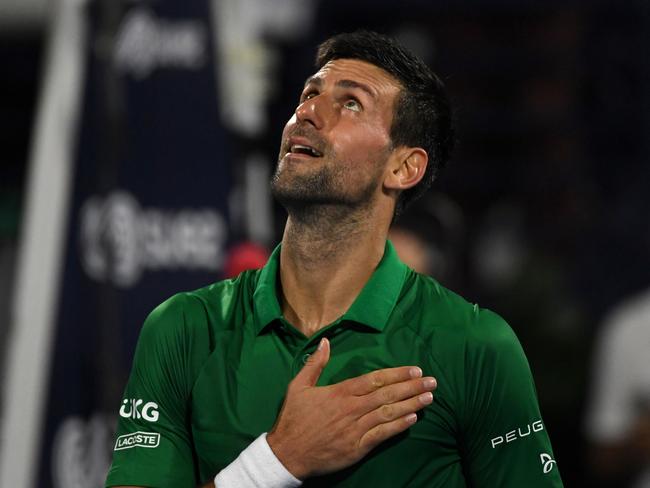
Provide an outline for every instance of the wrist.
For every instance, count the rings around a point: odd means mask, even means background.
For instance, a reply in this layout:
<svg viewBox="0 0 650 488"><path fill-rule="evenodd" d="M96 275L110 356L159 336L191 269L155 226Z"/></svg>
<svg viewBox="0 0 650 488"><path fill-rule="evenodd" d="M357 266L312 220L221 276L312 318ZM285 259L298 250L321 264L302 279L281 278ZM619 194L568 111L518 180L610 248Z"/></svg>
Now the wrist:
<svg viewBox="0 0 650 488"><path fill-rule="evenodd" d="M263 433L252 443L230 464L216 475L214 482L217 488L294 488L299 486L303 483L290 472L275 455L266 440L266 433Z"/></svg>
<svg viewBox="0 0 650 488"><path fill-rule="evenodd" d="M304 481L310 474L307 468L300 463L300 456L292 450L291 443L283 442L276 432L272 431L267 435L266 440L270 449L281 464L297 479Z"/></svg>

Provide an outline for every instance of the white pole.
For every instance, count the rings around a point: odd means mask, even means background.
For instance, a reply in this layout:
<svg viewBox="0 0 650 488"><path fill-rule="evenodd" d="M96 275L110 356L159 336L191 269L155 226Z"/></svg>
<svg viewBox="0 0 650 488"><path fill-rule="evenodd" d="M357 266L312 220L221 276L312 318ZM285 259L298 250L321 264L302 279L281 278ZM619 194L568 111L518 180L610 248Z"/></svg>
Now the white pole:
<svg viewBox="0 0 650 488"><path fill-rule="evenodd" d="M48 389L48 377L57 312L57 304L66 233L70 191L83 77L83 48L85 43L84 0L60 0L52 8L53 18L50 28L44 71L31 151L16 276L16 280L5 366L6 375L3 387L3 406L0 427L0 487L33 487L39 482L34 478L38 468L44 410Z"/></svg>

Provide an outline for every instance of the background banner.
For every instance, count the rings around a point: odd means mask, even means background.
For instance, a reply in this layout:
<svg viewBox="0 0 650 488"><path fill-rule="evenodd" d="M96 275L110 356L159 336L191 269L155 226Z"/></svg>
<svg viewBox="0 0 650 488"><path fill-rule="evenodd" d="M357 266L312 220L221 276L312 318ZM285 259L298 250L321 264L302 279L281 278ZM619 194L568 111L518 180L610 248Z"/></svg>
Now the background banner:
<svg viewBox="0 0 650 488"><path fill-rule="evenodd" d="M85 77L66 235L61 283L41 443L38 485L50 487L101 487L111 458L114 426L140 326L147 314L158 304L176 292L199 287L219 279L229 234L227 205L231 186L227 140L220 125L211 28L208 2L159 1L155 2L93 2L86 5Z"/></svg>

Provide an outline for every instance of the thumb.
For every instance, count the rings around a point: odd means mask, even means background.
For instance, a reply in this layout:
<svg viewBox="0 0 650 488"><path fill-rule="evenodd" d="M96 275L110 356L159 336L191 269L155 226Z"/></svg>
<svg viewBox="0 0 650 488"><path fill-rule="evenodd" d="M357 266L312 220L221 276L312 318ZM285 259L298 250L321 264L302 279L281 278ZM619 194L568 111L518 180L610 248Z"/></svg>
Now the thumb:
<svg viewBox="0 0 650 488"><path fill-rule="evenodd" d="M322 338L316 351L310 356L305 365L295 378L293 383L297 383L299 386L310 387L315 386L324 368L328 362L330 357L330 344L327 338Z"/></svg>

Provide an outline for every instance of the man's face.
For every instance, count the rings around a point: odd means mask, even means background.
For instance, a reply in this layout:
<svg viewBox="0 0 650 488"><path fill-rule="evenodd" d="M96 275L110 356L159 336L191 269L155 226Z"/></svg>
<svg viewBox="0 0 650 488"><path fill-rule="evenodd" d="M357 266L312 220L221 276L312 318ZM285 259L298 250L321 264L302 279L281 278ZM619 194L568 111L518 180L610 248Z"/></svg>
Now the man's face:
<svg viewBox="0 0 650 488"><path fill-rule="evenodd" d="M380 191L387 160L391 152L390 130L395 102L400 90L398 82L385 71L369 63L351 59L337 59L326 64L314 75L307 80L295 112L284 128L277 167L272 182L272 191L278 200L290 208L318 204L344 205L358 207L371 201L376 193Z"/></svg>

